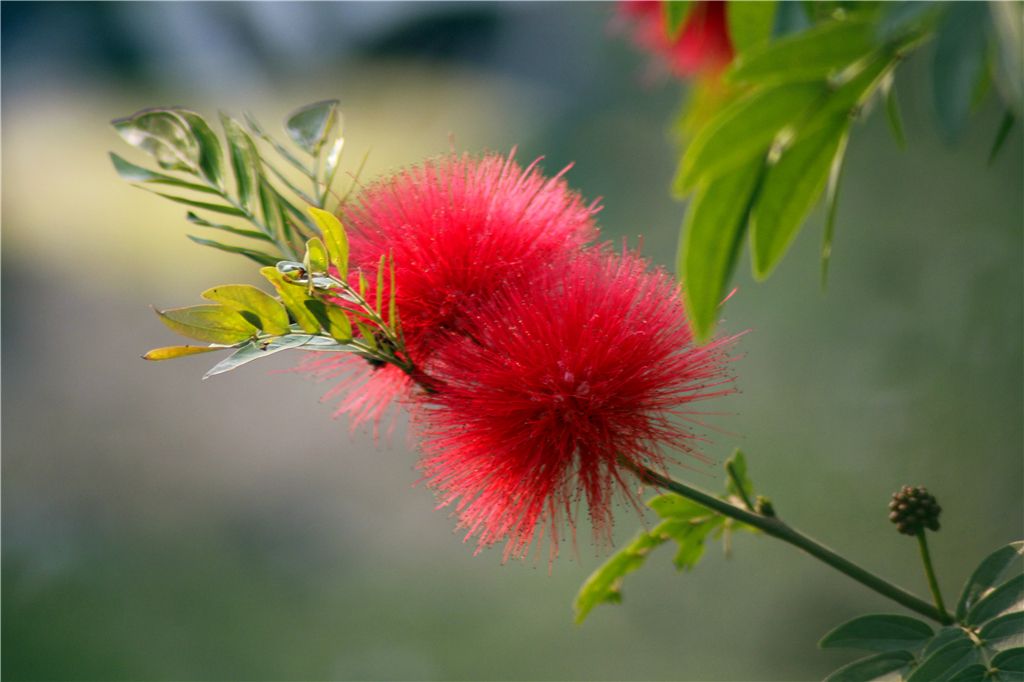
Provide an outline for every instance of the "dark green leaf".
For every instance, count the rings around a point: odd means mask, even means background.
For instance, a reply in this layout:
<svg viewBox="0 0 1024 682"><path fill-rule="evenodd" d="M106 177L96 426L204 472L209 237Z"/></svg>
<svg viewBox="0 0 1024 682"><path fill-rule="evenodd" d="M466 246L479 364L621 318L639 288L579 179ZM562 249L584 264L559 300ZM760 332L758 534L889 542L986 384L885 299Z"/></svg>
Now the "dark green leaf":
<svg viewBox="0 0 1024 682"><path fill-rule="evenodd" d="M258 330L239 315L230 309L219 305L198 305L194 306L155 311L163 323L175 332L194 339L211 343L233 345L254 336Z"/></svg>
<svg viewBox="0 0 1024 682"><path fill-rule="evenodd" d="M246 257L261 265L273 265L280 259L279 257L265 252L245 247L222 243L217 241L203 238L192 235L186 235L189 239L198 244L217 249L225 252L238 254Z"/></svg>
<svg viewBox="0 0 1024 682"><path fill-rule="evenodd" d="M220 142L214 132L202 117L197 113L185 110L177 110L182 118L188 123L199 146L199 168L202 175L213 185L223 190L223 155Z"/></svg>
<svg viewBox="0 0 1024 682"><path fill-rule="evenodd" d="M1014 577L993 590L985 594L969 611L965 622L970 625L977 626L1005 613L1024 609L1024 574Z"/></svg>
<svg viewBox="0 0 1024 682"><path fill-rule="evenodd" d="M856 618L839 626L823 637L819 644L820 648L849 648L876 651L913 651L924 646L935 634L928 624L914 618L900 615L890 615L874 614Z"/></svg>
<svg viewBox="0 0 1024 682"><path fill-rule="evenodd" d="M933 67L934 103L941 129L949 140L956 139L964 128L969 114L974 91L985 67L988 13L987 3L973 2L950 3L948 14L938 30Z"/></svg>
<svg viewBox="0 0 1024 682"><path fill-rule="evenodd" d="M291 334L262 341L253 341L243 346L236 352L213 367L204 375L203 379L235 369L252 361L263 358L283 350L296 349L322 351L326 350L335 351L354 351L353 347L340 345L322 337L302 334Z"/></svg>
<svg viewBox="0 0 1024 682"><path fill-rule="evenodd" d="M290 241L290 233L276 192L265 178L261 177L259 181L259 198L265 226L275 238L286 243Z"/></svg>
<svg viewBox="0 0 1024 682"><path fill-rule="evenodd" d="M880 44L890 44L898 41L905 36L919 32L927 25L941 8L937 3L918 0L907 1L883 2L883 14L876 28L876 38Z"/></svg>
<svg viewBox="0 0 1024 682"><path fill-rule="evenodd" d="M621 603L621 586L624 576L640 568L651 550L665 542L666 538L641 531L627 546L613 555L586 580L578 593L574 602L575 620L577 624L582 623L593 608L602 603Z"/></svg>
<svg viewBox="0 0 1024 682"><path fill-rule="evenodd" d="M237 312L250 312L258 321L258 325L264 332L274 335L283 335L288 333L289 327L289 319L286 311L280 302L255 286L244 285L224 285L208 289L201 294L203 298L223 304Z"/></svg>
<svg viewBox="0 0 1024 682"><path fill-rule="evenodd" d="M807 30L811 25L804 3L796 1L788 1L779 2L773 26L773 38L780 38Z"/></svg>
<svg viewBox="0 0 1024 682"><path fill-rule="evenodd" d="M316 156L325 142L328 135L338 118L338 100L328 100L304 106L290 114L285 123L286 130L289 136L298 146L311 155Z"/></svg>
<svg viewBox="0 0 1024 682"><path fill-rule="evenodd" d="M110 156L116 171L121 178L130 182L142 182L160 184L165 184L193 191L214 194L219 194L216 190L204 185L188 182L172 176L154 172L131 163L111 151Z"/></svg>
<svg viewBox="0 0 1024 682"><path fill-rule="evenodd" d="M953 641L971 641L965 632L958 624L941 628L936 635L926 646L922 654L922 658L927 658L935 652Z"/></svg>
<svg viewBox="0 0 1024 682"><path fill-rule="evenodd" d="M986 646L997 649L1024 646L1024 611L1019 611L1006 614L990 621L981 628L979 635Z"/></svg>
<svg viewBox="0 0 1024 682"><path fill-rule="evenodd" d="M911 653L904 651L882 653L853 662L837 670L827 677L825 682L870 682L905 667L914 660Z"/></svg>
<svg viewBox="0 0 1024 682"><path fill-rule="evenodd" d="M1009 566L1019 557L1024 555L1024 541L1016 541L1000 548L988 556L980 563L966 583L957 604L956 611L956 618L961 621L985 593L997 585L1000 579Z"/></svg>
<svg viewBox="0 0 1024 682"><path fill-rule="evenodd" d="M222 345L202 346L194 346L187 345L183 346L173 346L156 348L149 351L143 355L143 359L154 361L159 361L215 351L224 350L227 346Z"/></svg>
<svg viewBox="0 0 1024 682"><path fill-rule="evenodd" d="M991 165L1000 151L1014 126L1016 118L1012 112L1007 110L1002 118L988 158L988 163Z"/></svg>
<svg viewBox="0 0 1024 682"><path fill-rule="evenodd" d="M699 180L711 181L764 155L779 133L788 126L795 126L812 106L827 92L824 83L797 83L760 89L727 107L699 131L687 149L679 168L674 187L677 194L681 196L689 192Z"/></svg>
<svg viewBox="0 0 1024 682"><path fill-rule="evenodd" d="M661 3L665 18L666 31L669 39L673 41L677 39L684 25L691 6L691 3L686 0L667 0Z"/></svg>
<svg viewBox="0 0 1024 682"><path fill-rule="evenodd" d="M248 134L237 121L221 113L221 122L227 141L240 204L250 213L256 214L255 202L258 191L260 172L260 158L254 143Z"/></svg>
<svg viewBox="0 0 1024 682"><path fill-rule="evenodd" d="M195 173L199 172L200 149L189 125L177 112L166 109L145 109L128 117L112 121L113 126L126 142L149 153L163 169Z"/></svg>
<svg viewBox="0 0 1024 682"><path fill-rule="evenodd" d="M761 2L737 2L726 4L726 12L729 36L737 53L742 54L748 50L768 41L772 37L773 25L777 2L773 0L766 0Z"/></svg>
<svg viewBox="0 0 1024 682"><path fill-rule="evenodd" d="M142 187L140 188L175 202L204 210L237 217L246 217L244 213L235 207L192 200L186 198L158 192Z"/></svg>
<svg viewBox="0 0 1024 682"><path fill-rule="evenodd" d="M700 187L688 208L682 229L677 269L684 286L685 303L695 335L701 343L711 338L717 320L718 312L737 261L746 227L751 198L754 194L761 174L762 163L758 161L729 173Z"/></svg>
<svg viewBox="0 0 1024 682"><path fill-rule="evenodd" d="M985 665L979 663L973 664L964 668L949 678L949 682L985 682L988 678L988 670Z"/></svg>
<svg viewBox="0 0 1024 682"><path fill-rule="evenodd" d="M834 120L832 124L812 135L799 140L783 153L777 162L766 169L764 179L750 215L752 262L756 279L765 279L778 263L792 242L805 219L824 189L837 154L848 131L849 119L842 117Z"/></svg>
<svg viewBox="0 0 1024 682"><path fill-rule="evenodd" d="M1024 673L1024 648L1019 648L1008 649L995 655L992 660L992 666L1001 672Z"/></svg>
<svg viewBox="0 0 1024 682"><path fill-rule="evenodd" d="M890 87L885 98L887 119L893 136L900 148L905 150L906 146L906 140L898 101L894 87Z"/></svg>
<svg viewBox="0 0 1024 682"><path fill-rule="evenodd" d="M188 212L186 216L187 221L196 225L224 231L239 236L255 239L272 243L273 239L264 233L258 231L246 229L224 224L210 222L200 217L194 213Z"/></svg>
<svg viewBox="0 0 1024 682"><path fill-rule="evenodd" d="M733 82L779 83L825 79L867 56L874 48L872 37L873 24L867 22L846 20L824 22L804 32L762 45L739 55L726 77Z"/></svg>
<svg viewBox="0 0 1024 682"><path fill-rule="evenodd" d="M963 640L956 640L939 649L926 658L912 673L907 679L907 682L947 682L955 674L967 666L980 662L980 650L968 639Z"/></svg>
<svg viewBox="0 0 1024 682"><path fill-rule="evenodd" d="M310 334L317 334L321 328L319 322L306 306L306 301L310 300L303 288L288 281L282 273L275 267L263 267L260 272L275 288L287 308L302 330Z"/></svg>

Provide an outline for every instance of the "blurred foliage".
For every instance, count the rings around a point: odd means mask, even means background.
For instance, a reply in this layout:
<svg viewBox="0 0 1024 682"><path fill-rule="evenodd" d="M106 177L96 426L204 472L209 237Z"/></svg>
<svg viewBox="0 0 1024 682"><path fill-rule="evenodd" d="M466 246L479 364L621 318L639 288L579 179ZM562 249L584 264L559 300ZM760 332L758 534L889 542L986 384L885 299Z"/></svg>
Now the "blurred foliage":
<svg viewBox="0 0 1024 682"><path fill-rule="evenodd" d="M977 107L992 85L1018 75L1024 47L1019 31L992 31L1002 21L1019 28L1024 20L1024 7L1018 3L992 3L876 2L758 3L731 2L726 5L737 54L722 84L701 85L678 125L686 139L674 186L676 197L693 197L682 228L677 268L685 287L686 301L698 336L706 340L711 336L747 233L755 279L764 280L774 271L824 192L828 214L821 251L821 278L824 285L832 252L840 178L852 124L869 113L878 97L886 99L886 111L897 141L903 146L905 138L894 89L894 76L907 55L934 41L933 86L935 110L942 131L950 141L961 135L971 110ZM1007 112L991 152L994 157L1022 106L1022 98L1011 94L1015 87L1009 83L999 87ZM709 109L702 90L710 87L727 94L716 98L717 107Z"/></svg>

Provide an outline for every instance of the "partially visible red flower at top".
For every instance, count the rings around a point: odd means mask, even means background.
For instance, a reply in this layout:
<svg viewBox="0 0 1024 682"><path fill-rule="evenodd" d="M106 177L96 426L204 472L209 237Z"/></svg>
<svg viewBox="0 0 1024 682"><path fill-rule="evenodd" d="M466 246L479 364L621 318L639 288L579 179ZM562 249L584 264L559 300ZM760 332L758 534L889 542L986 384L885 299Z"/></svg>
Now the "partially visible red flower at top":
<svg viewBox="0 0 1024 682"><path fill-rule="evenodd" d="M357 205L347 210L344 219L350 242L350 270L362 270L372 285L381 256L390 254L394 259L397 307L409 354L418 365L427 362L436 348L452 335L464 334L476 310L509 281L534 278L567 258L597 234L593 218L598 209L568 188L561 172L550 178L543 176L535 162L524 169L510 156L490 154L480 158L453 154L376 181L362 191ZM330 395L348 393L338 411L351 413L355 424L368 419L378 420L391 402L406 392L410 385L406 376L392 365L375 369L358 357L313 357L302 368L342 381Z"/></svg>
<svg viewBox="0 0 1024 682"><path fill-rule="evenodd" d="M717 73L731 62L734 53L728 30L725 1L719 0L704 0L692 3L683 26L678 36L674 39L668 34L667 21L663 5L666 0L625 0L619 3L623 14L634 22L634 40L641 47L659 57L676 76L684 78L699 75Z"/></svg>
<svg viewBox="0 0 1024 682"><path fill-rule="evenodd" d="M578 505L585 499L596 540L610 542L611 506L617 490L635 504L620 459L662 470L672 456L664 451L693 454L697 437L684 422L695 401L730 392L725 340L695 347L675 282L663 272L648 272L641 258L589 249L562 269L550 271L532 286L509 286L476 312L474 337L457 340L441 349L427 368L439 391L422 397L423 404L414 413L423 437L424 457L420 464L426 483L438 492L440 506L452 505L467 536L478 536L479 549L505 539L505 558L527 555L537 533L548 534L551 559L556 555L562 526L567 520L574 533Z"/></svg>

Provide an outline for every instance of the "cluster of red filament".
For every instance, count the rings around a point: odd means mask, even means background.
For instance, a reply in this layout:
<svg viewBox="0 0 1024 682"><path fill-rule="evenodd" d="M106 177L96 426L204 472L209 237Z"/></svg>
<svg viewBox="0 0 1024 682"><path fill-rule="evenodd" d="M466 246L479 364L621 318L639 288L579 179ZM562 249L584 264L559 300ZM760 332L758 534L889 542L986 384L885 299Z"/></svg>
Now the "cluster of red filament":
<svg viewBox="0 0 1024 682"><path fill-rule="evenodd" d="M532 165L523 169L510 157L490 155L480 159L451 155L370 185L345 216L351 245L353 269L374 272L383 254L394 257L396 300L410 356L430 381L431 391L421 390L395 366L374 368L355 356L315 359L306 368L341 381L331 393L346 393L339 411L350 413L354 423L379 419L396 399L409 406L425 453L419 465L426 483L438 493L439 505L453 508L467 538L476 537L479 549L505 540L505 556L523 556L547 534L553 559L565 524L574 529L584 502L597 540L610 540L612 499L618 494L633 502L623 464L664 469L675 453L694 454L695 435L686 425L693 401L731 391L724 341L695 346L676 284L662 271L651 271L639 256L586 245L598 235L593 219L597 209L568 188L561 173L548 180Z"/></svg>

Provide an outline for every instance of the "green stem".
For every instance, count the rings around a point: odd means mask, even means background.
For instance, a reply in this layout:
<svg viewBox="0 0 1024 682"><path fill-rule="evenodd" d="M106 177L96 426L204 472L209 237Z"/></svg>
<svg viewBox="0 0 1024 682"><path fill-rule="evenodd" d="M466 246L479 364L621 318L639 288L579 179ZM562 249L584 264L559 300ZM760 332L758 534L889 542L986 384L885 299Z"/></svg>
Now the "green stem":
<svg viewBox="0 0 1024 682"><path fill-rule="evenodd" d="M723 515L754 527L769 535L795 546L873 590L922 615L944 624L952 623L952 618L943 610L936 607L846 559L827 547L794 529L775 516L766 516L742 508L688 485L667 477L647 468L623 460L623 465L633 471L644 482L672 491Z"/></svg>
<svg viewBox="0 0 1024 682"><path fill-rule="evenodd" d="M925 533L927 533L923 528L917 532L917 537L921 556L930 590L937 608L940 613L951 623L952 620L945 607L937 581L932 563Z"/></svg>

